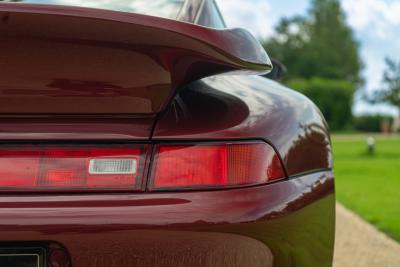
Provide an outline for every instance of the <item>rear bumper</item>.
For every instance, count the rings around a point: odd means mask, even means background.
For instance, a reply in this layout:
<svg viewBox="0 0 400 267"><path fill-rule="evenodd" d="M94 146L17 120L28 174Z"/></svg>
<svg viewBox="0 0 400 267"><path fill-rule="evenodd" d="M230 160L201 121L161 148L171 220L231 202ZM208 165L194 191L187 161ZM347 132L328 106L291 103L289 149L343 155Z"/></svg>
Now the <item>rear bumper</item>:
<svg viewBox="0 0 400 267"><path fill-rule="evenodd" d="M74 266L263 266L297 266L318 267L331 266L334 240L334 187L332 172L319 172L264 186L222 191L203 192L141 194L43 195L39 196L15 195L4 195L0 197L0 242L55 242L66 248Z"/></svg>

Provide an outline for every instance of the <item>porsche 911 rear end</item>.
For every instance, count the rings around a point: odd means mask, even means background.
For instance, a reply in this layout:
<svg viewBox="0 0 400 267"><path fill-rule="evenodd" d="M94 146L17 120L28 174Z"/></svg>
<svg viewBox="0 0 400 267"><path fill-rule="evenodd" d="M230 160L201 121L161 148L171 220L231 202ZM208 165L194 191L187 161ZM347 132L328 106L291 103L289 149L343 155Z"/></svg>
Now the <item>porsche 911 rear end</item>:
<svg viewBox="0 0 400 267"><path fill-rule="evenodd" d="M330 141L325 121L316 107L306 98L270 80L257 76L272 70L271 62L258 41L243 29L226 29L214 1L182 1L162 0L149 2L144 0L124 1L109 5L107 1L85 2L86 7L67 6L80 4L76 1L60 0L44 6L28 0L21 3L0 3L0 266L18 267L115 266L292 266L309 267L332 266L334 227L334 190ZM178 19L159 18L170 16Z"/></svg>

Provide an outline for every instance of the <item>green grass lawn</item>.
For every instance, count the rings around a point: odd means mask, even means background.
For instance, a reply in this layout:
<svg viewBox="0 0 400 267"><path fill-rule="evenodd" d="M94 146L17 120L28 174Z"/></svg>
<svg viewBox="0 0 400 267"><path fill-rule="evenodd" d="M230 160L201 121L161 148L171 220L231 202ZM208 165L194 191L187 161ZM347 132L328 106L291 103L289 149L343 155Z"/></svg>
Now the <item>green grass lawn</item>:
<svg viewBox="0 0 400 267"><path fill-rule="evenodd" d="M400 242L400 136L375 136L376 140L376 151L374 155L367 154L366 139L367 135L333 135L332 138L333 143L337 199L340 202L357 213L362 217L373 224L379 229Z"/></svg>

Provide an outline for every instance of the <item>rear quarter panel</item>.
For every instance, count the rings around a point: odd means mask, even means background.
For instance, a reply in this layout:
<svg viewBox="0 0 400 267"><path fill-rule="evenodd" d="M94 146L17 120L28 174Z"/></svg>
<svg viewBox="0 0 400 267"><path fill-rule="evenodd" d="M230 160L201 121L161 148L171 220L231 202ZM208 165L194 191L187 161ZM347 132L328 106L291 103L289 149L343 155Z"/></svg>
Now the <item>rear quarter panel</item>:
<svg viewBox="0 0 400 267"><path fill-rule="evenodd" d="M226 76L210 77L194 83L181 92L169 110L163 116L158 123L153 136L153 140L169 140L173 139L186 140L211 139L262 139L273 145L281 156L289 176L320 170L331 169L332 165L331 145L327 125L322 115L313 103L304 96L268 79L256 76Z"/></svg>
<svg viewBox="0 0 400 267"><path fill-rule="evenodd" d="M226 140L261 139L272 145L280 155L290 181L296 184L307 184L306 188L295 201L280 201L278 197L269 199L282 207L281 213L270 212L265 223L250 224L246 231L241 233L261 241L273 252L273 265L277 267L290 266L312 267L332 266L335 222L335 207L334 184L332 168L332 149L327 124L317 107L306 97L275 82L258 76L232 76L215 76L193 83L180 93L168 111L160 118L153 135L153 140ZM277 195L289 195L295 192L287 188ZM235 233L235 226L224 226L225 230Z"/></svg>

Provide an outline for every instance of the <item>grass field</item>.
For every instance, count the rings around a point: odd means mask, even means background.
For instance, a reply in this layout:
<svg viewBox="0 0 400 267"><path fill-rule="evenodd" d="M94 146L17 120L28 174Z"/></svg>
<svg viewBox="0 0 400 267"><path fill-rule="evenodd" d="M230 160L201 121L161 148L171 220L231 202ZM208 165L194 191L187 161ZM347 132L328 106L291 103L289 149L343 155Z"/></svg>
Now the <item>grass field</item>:
<svg viewBox="0 0 400 267"><path fill-rule="evenodd" d="M338 201L357 213L362 217L373 224L379 229L400 242L400 136L375 136L376 140L376 151L374 155L367 154L366 135L332 135L335 164L336 189Z"/></svg>

